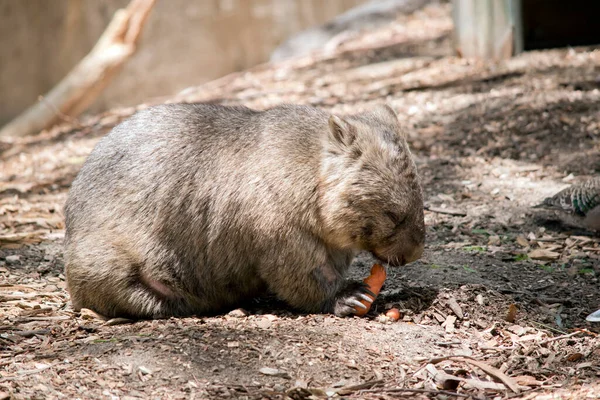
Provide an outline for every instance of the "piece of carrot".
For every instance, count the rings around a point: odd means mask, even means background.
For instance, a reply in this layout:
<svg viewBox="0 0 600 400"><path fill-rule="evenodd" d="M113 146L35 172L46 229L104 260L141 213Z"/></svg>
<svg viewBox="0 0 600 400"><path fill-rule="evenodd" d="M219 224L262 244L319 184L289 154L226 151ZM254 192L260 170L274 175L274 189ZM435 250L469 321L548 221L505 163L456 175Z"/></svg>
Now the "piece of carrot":
<svg viewBox="0 0 600 400"><path fill-rule="evenodd" d="M382 265L378 264L374 264L371 269L370 275L363 280L367 287L375 296L366 295L374 301L381 289L385 281L386 277L386 270ZM357 312L354 314L358 316L362 316L366 314L369 310L372 304L365 300L361 300L361 303L368 307L365 309L356 307Z"/></svg>
<svg viewBox="0 0 600 400"><path fill-rule="evenodd" d="M397 321L399 320L401 316L400 311L396 308L391 308L391 309L387 311L385 315L393 321Z"/></svg>

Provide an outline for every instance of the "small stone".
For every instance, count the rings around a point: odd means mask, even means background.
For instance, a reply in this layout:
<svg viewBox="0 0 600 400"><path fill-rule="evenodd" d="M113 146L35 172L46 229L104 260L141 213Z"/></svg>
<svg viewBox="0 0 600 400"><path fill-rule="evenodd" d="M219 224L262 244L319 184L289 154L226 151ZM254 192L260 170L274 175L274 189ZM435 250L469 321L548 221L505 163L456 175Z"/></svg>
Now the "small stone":
<svg viewBox="0 0 600 400"><path fill-rule="evenodd" d="M241 308L239 308L229 312L227 315L231 317L238 318L246 317L248 315L247 311Z"/></svg>
<svg viewBox="0 0 600 400"><path fill-rule="evenodd" d="M256 322L257 327L261 328L262 329L267 329L271 327L272 323L272 322L265 318L262 318L257 321Z"/></svg>
<svg viewBox="0 0 600 400"><path fill-rule="evenodd" d="M153 373L153 371L148 368L143 366L139 366L138 368L143 375L149 375Z"/></svg>
<svg viewBox="0 0 600 400"><path fill-rule="evenodd" d="M273 386L273 390L276 392L281 392L279 393L285 392L285 386L281 384L274 384Z"/></svg>
<svg viewBox="0 0 600 400"><path fill-rule="evenodd" d="M272 322L278 319L278 317L272 314L265 314L263 317Z"/></svg>
<svg viewBox="0 0 600 400"><path fill-rule="evenodd" d="M478 294L475 299L478 304L482 306L483 306L485 301L484 302L484 297L480 294Z"/></svg>
<svg viewBox="0 0 600 400"><path fill-rule="evenodd" d="M9 255L11 256L6 256L5 260L8 265L19 264L20 264L20 256L18 255Z"/></svg>
<svg viewBox="0 0 600 400"><path fill-rule="evenodd" d="M304 388L304 389L308 388L308 382L301 379L295 380L294 387L300 388Z"/></svg>

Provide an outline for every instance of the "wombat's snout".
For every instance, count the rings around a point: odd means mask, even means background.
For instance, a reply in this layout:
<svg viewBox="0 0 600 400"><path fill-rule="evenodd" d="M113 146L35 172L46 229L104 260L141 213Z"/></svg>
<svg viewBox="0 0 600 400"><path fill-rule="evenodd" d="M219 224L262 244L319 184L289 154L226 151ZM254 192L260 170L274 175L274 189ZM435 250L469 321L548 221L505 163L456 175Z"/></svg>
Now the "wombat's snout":
<svg viewBox="0 0 600 400"><path fill-rule="evenodd" d="M386 251L390 249L377 249L372 252L378 258L384 261L393 266L402 266L420 259L423 253L424 249L424 244L422 243L406 251L403 251L399 253L394 254L390 254Z"/></svg>

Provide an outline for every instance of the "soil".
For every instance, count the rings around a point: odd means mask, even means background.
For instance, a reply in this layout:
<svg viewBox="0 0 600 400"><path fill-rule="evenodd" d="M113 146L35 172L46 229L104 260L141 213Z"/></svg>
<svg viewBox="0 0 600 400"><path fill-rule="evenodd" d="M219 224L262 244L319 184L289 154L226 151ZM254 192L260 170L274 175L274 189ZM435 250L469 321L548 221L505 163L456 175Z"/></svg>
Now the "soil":
<svg viewBox="0 0 600 400"><path fill-rule="evenodd" d="M0 142L0 398L178 398L305 399L330 397L376 399L401 398L573 398L600 397L600 325L586 322L585 316L600 307L600 238L594 233L556 223L556 217L531 207L571 183L597 174L600 166L600 48L576 48L529 52L497 64L452 57L450 12L447 4L428 7L389 26L351 38L330 52L274 65L265 65L184 91L168 101L196 101L241 104L260 109L287 102L310 104L338 112L359 111L384 100L393 107L405 124L423 181L426 203L427 244L424 258L410 265L390 270L386 284L368 316L341 319L330 315L305 315L268 296L224 315L150 321L103 320L89 311L73 312L65 286L61 244L64 233L62 209L70 183L96 142L114 125L137 109L121 109L66 124L31 138ZM353 265L350 279L365 278L374 259L362 253ZM381 314L394 306L402 312L397 323Z"/></svg>

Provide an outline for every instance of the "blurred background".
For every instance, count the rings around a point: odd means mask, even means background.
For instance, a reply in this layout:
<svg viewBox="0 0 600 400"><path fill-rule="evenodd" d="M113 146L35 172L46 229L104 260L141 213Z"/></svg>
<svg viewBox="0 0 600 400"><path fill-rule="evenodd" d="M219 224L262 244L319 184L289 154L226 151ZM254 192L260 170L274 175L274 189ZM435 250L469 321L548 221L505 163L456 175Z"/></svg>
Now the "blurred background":
<svg viewBox="0 0 600 400"><path fill-rule="evenodd" d="M271 52L288 37L310 26L321 24L365 1L361 0L171 0L157 1L144 28L138 50L89 110L95 113L112 107L134 105L154 97L170 95L188 86L197 85L232 72L242 70L269 60ZM115 11L128 5L129 0L0 0L0 101L0 127L37 100L39 95L47 92L69 72L92 48L113 17Z"/></svg>

